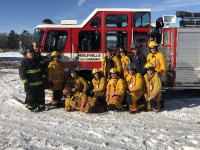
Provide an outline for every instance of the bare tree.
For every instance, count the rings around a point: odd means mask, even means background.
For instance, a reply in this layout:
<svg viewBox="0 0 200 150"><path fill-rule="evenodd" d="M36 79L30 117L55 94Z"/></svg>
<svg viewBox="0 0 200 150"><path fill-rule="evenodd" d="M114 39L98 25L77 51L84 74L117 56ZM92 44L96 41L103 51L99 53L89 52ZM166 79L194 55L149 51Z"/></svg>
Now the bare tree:
<svg viewBox="0 0 200 150"><path fill-rule="evenodd" d="M27 48L31 46L32 40L32 34L30 34L27 30L23 30L21 34L20 36L19 34L19 41L22 41L22 44L24 48Z"/></svg>

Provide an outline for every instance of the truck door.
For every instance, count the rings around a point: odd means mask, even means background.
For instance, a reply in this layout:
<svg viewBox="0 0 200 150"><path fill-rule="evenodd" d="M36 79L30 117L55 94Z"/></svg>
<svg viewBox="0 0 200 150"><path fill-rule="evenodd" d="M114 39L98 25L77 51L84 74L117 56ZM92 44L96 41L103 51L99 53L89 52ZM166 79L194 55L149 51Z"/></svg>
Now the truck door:
<svg viewBox="0 0 200 150"><path fill-rule="evenodd" d="M200 30L197 28L178 28L177 31L177 42L178 40L177 47L177 51L176 55L177 55L176 75L176 82L179 86L180 83L181 85L186 84L193 84L200 83L200 41L199 43L200 37Z"/></svg>

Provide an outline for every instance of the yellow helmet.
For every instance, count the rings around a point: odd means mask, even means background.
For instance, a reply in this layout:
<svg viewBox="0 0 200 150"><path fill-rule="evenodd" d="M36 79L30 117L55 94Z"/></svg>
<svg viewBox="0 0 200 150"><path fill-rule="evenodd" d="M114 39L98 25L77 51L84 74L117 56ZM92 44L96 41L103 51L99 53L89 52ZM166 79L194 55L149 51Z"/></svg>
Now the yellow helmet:
<svg viewBox="0 0 200 150"><path fill-rule="evenodd" d="M97 73L101 71L97 68L93 68L92 70L92 74L93 76L96 72Z"/></svg>
<svg viewBox="0 0 200 150"><path fill-rule="evenodd" d="M116 68L111 68L110 71L111 75L113 73L118 73Z"/></svg>
<svg viewBox="0 0 200 150"><path fill-rule="evenodd" d="M148 64L147 62L144 66L144 68L148 69L146 68L154 68L154 65L153 64L148 62Z"/></svg>
<svg viewBox="0 0 200 150"><path fill-rule="evenodd" d="M56 56L60 55L59 54L57 51L53 51L51 54L51 57Z"/></svg>
<svg viewBox="0 0 200 150"><path fill-rule="evenodd" d="M158 44L154 41L152 41L148 43L148 47L151 48L158 47Z"/></svg>
<svg viewBox="0 0 200 150"><path fill-rule="evenodd" d="M37 43L35 42L32 43L33 46L37 46Z"/></svg>

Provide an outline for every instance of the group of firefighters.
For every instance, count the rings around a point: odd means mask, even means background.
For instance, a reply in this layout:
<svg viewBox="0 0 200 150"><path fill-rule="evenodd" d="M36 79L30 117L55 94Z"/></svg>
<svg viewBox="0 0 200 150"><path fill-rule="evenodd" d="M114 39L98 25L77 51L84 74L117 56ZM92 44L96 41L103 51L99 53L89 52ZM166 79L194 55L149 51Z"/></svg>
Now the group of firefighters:
<svg viewBox="0 0 200 150"><path fill-rule="evenodd" d="M150 41L148 45L150 52L146 58L139 50L139 45L136 43L132 43L130 47L132 54L128 57L124 47L118 47L118 54L112 55L111 49L106 49L105 56L102 61L101 69L97 68L93 68L92 71L93 78L91 83L85 80L83 77L79 76L78 71L73 67L69 69L69 76L65 78L64 68L61 62L59 61L60 55L56 50L51 53L51 62L48 63L47 73L44 68L44 60L40 53L39 48L36 42L32 43L32 47L26 51L19 67L19 71L20 79L22 80L26 94L25 105L30 111L41 111L45 110L45 98L44 85L47 78L52 94L51 105L60 107L62 104L61 98L65 97L64 111L78 110L87 113L94 113L103 112L108 110L115 111L129 110L130 113L134 113L138 111L146 110L151 111L158 111L162 108L163 104L161 100L162 91L162 82L161 77L165 76L166 72L166 61L163 54L158 51L158 44L154 41Z"/></svg>

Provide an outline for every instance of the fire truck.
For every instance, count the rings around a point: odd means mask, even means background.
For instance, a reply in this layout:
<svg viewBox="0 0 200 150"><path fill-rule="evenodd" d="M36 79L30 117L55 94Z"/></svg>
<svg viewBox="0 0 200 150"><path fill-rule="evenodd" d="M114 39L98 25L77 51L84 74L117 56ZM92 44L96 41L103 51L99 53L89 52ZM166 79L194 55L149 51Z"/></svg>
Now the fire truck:
<svg viewBox="0 0 200 150"><path fill-rule="evenodd" d="M42 24L36 26L33 36L33 40L38 42L41 47L41 52L47 63L50 61L50 55L52 51L58 51L62 55L60 60L64 66L66 73L70 67L74 66L78 67L82 76L88 80L91 80L91 72L92 68L101 68L101 63L104 56L104 51L109 48L115 54L119 46L124 46L129 54L130 52L130 46L132 42L137 42L140 46L140 51L147 56L149 49L147 46L148 42L155 39L159 45L158 50L164 54L167 61L167 72L166 77L162 78L165 88L199 88L200 84L200 31L198 27L200 25L200 21L194 19L200 18L199 13L190 13L182 11L176 11L176 17L181 17L180 27L162 27L156 33L151 25L151 9L110 8L97 8L80 24L75 20L62 20L60 24L55 24L49 19L45 19Z"/></svg>

